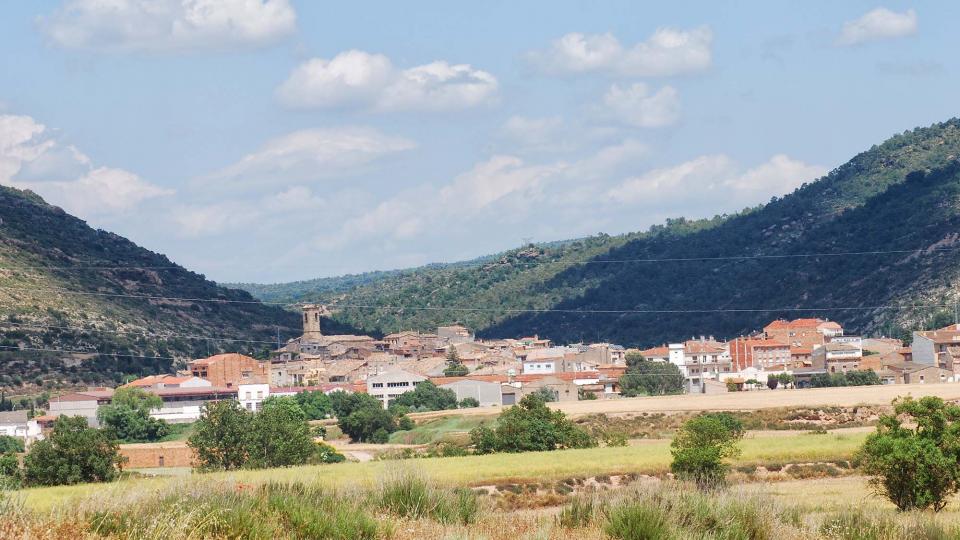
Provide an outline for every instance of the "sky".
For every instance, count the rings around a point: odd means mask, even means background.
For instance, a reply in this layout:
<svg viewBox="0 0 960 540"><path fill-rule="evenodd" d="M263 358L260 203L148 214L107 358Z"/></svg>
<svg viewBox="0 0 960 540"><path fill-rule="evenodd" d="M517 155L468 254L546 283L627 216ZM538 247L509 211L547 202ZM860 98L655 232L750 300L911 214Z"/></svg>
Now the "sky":
<svg viewBox="0 0 960 540"><path fill-rule="evenodd" d="M51 0L4 3L0 18L0 184L31 190L96 227L113 231L217 281L270 283L468 259L536 242L643 230L670 217L700 218L738 211L790 192L898 132L957 116L960 38L952 23L960 18L960 2L621 2L509 1L313 2L289 0Z"/></svg>

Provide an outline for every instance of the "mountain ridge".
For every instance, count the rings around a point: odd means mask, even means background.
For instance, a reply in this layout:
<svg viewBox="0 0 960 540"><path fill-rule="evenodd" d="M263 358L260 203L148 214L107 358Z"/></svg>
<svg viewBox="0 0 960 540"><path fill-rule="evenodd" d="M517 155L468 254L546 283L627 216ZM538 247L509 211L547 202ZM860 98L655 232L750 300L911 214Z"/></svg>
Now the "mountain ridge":
<svg viewBox="0 0 960 540"><path fill-rule="evenodd" d="M509 251L501 256L510 270L497 272L484 266L467 269L436 268L408 269L326 292L298 291L300 300L323 301L333 307L355 305L403 306L406 310L343 307L335 317L368 330L391 331L407 327L425 330L444 321L461 320L489 337L503 337L534 332L557 340L608 339L631 345L647 345L702 332L733 335L751 330L764 319L791 315L790 311L773 308L814 309L813 301L827 302L822 307L863 307L861 299L818 288L821 298L795 294L778 307L760 301L771 295L752 285L749 272L772 272L796 282L794 292L830 271L854 284L853 271L871 275L868 261L853 262L853 269L831 262L815 261L815 265L786 263L676 262L662 269L651 263L641 270L635 265L599 262L603 259L633 259L706 258L727 255L746 256L820 250L837 251L838 245L877 247L879 240L830 242L832 222L874 235L884 228L865 212L850 215L865 222L859 229L844 215L863 207L878 196L871 213L895 206L908 213L901 201L881 198L893 186L905 184L910 173L936 171L950 166L960 153L960 119L952 120L903 132L859 154L830 173L764 205L735 214L694 221L678 218L643 232L612 237L604 235L569 244L562 253L535 247ZM581 315L551 311L689 309L691 297L700 301L691 308L731 309L734 302L766 310L762 316L724 315L728 323L720 324L701 316L683 318L664 316L656 323L629 314ZM843 316L857 332L901 331L930 316L917 312L857 315L851 310L823 310L822 316ZM933 293L955 295L941 285L945 275L931 276L924 268L914 268L925 286L900 276L889 285L919 298ZM931 222L912 223L887 215L887 227L920 226L943 232L953 228L952 212L929 215ZM555 271L536 266L534 272L517 267L516 260L523 249L539 249L537 259L561 267ZM906 245L903 237L896 246L911 249L923 248L922 242L942 241L934 235L912 235L916 245ZM911 186L901 197L923 197L922 183ZM736 279L706 279L696 266L710 274L721 272ZM937 260L951 268L960 263L941 253ZM573 264L575 258L594 259L592 264ZM863 290L863 299L875 299L879 296ZM545 310L510 314L509 310ZM772 290L783 288L761 279ZM480 308L478 312L445 308ZM878 295L889 301L892 295Z"/></svg>

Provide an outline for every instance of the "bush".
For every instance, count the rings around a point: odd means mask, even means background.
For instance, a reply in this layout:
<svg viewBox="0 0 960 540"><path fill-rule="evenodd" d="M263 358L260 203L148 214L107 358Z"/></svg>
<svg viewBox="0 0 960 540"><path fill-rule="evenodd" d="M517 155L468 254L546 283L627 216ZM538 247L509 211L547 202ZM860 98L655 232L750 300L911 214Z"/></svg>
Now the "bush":
<svg viewBox="0 0 960 540"><path fill-rule="evenodd" d="M613 538L625 540L666 540L674 538L673 528L668 521L664 511L658 506L648 504L643 501L636 501L614 507L610 512L607 524L604 529L607 535Z"/></svg>
<svg viewBox="0 0 960 540"><path fill-rule="evenodd" d="M461 488L450 491L437 490L428 485L422 478L410 473L402 473L389 479L382 485L379 500L381 508L397 516L415 519L430 518L442 523L470 524L474 522L479 512L479 502L476 494L468 489Z"/></svg>
<svg viewBox="0 0 960 540"><path fill-rule="evenodd" d="M509 408L500 415L496 429L481 425L470 432L471 441L477 453L542 451L563 448L587 448L597 446L597 439L568 420L563 412L551 410L535 392L524 397L518 405Z"/></svg>
<svg viewBox="0 0 960 540"><path fill-rule="evenodd" d="M73 417L61 416L56 420L52 432L47 439L35 442L24 459L23 479L28 485L63 485L92 482L105 482L115 480L119 475L122 462L117 443L104 431L90 428L85 418L78 416Z"/></svg>
<svg viewBox="0 0 960 540"><path fill-rule="evenodd" d="M671 470L681 479L694 481L701 489L710 489L723 484L729 466L725 463L726 459L739 455L737 444L744 434L742 423L734 417L725 413L707 413L687 421L678 431L671 444L672 463Z"/></svg>
<svg viewBox="0 0 960 540"><path fill-rule="evenodd" d="M480 406L480 404L478 400L474 398L470 397L466 397L460 401L459 406L461 408L476 408Z"/></svg>
<svg viewBox="0 0 960 540"><path fill-rule="evenodd" d="M340 453L332 446L323 442L318 442L316 445L314 456L315 461L319 463L340 463L346 461L346 457L341 453Z"/></svg>
<svg viewBox="0 0 960 540"><path fill-rule="evenodd" d="M416 425L412 419L405 415L404 415L399 418L398 423L398 429L404 431L409 431L415 429Z"/></svg>
<svg viewBox="0 0 960 540"><path fill-rule="evenodd" d="M889 499L901 511L930 508L937 512L944 508L952 495L960 488L960 406L945 404L941 398L928 396L917 400L907 397L894 401L894 414L881 416L876 432L870 435L856 457L863 471L872 477L871 484L879 494ZM900 416L908 416L910 427L905 427L900 420Z"/></svg>
<svg viewBox="0 0 960 540"><path fill-rule="evenodd" d="M564 507L557 516L557 522L561 527L569 529L578 528L583 528L589 526L593 521L595 514L599 513L598 503L591 497L585 497L581 496L572 498L569 504Z"/></svg>

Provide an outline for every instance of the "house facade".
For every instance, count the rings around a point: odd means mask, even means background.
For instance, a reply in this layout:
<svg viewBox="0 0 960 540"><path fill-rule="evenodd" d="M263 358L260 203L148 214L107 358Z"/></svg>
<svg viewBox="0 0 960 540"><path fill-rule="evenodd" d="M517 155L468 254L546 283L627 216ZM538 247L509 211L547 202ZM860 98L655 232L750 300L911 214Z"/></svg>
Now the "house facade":
<svg viewBox="0 0 960 540"><path fill-rule="evenodd" d="M387 408L392 401L401 394L413 390L419 382L426 380L427 378L421 375L400 369L395 369L378 374L368 376L366 380L367 393L381 401L384 408Z"/></svg>

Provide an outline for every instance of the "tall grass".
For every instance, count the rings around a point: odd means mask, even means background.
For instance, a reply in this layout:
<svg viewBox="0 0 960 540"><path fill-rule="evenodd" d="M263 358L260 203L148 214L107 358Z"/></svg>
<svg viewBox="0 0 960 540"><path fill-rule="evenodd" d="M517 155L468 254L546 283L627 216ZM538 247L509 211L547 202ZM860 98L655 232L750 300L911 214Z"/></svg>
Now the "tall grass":
<svg viewBox="0 0 960 540"><path fill-rule="evenodd" d="M451 490L442 490L433 487L420 475L407 469L393 474L381 485L378 502L380 507L397 516L417 519L430 518L445 524L454 523L466 525L475 522L480 509L477 494L467 488L458 488Z"/></svg>

